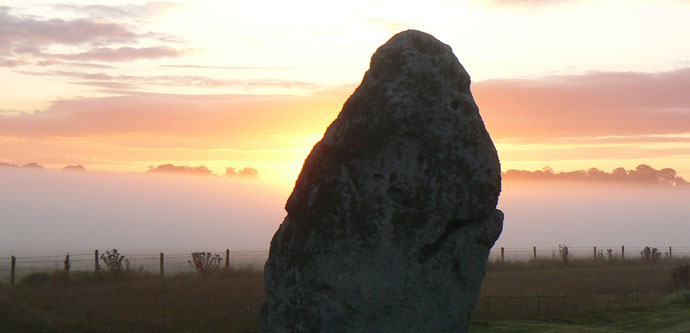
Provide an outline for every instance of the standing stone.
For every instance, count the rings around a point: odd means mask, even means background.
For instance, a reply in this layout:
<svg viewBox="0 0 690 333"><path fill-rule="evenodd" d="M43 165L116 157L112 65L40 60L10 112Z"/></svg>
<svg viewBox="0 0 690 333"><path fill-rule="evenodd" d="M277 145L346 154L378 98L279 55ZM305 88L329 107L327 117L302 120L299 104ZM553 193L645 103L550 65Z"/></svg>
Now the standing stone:
<svg viewBox="0 0 690 333"><path fill-rule="evenodd" d="M470 78L449 47L426 33L410 30L395 35L372 56L370 68L320 142L316 144L304 164L294 189L286 204L287 216L273 238L265 271L265 297L261 312L262 332L459 332L467 330L485 271L488 252L501 232L503 215L496 207L501 187L498 156L470 92Z"/></svg>

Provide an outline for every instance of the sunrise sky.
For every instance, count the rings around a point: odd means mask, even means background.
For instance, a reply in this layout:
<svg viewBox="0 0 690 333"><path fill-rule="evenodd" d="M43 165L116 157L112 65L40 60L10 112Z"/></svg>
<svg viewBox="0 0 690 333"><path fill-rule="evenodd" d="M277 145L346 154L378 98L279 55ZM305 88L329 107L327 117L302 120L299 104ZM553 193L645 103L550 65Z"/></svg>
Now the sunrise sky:
<svg viewBox="0 0 690 333"><path fill-rule="evenodd" d="M169 2L0 0L0 162L19 164L34 162L53 169L79 163L91 171L144 172L150 166L165 164L204 166L222 175L227 167L258 169L262 181L286 185L293 184L303 161L367 71L371 54L395 33L407 29L421 29L450 45L473 79L472 90L484 121L498 149L503 169L539 169L549 164L556 172L595 167L608 171L617 167L632 169L641 162L658 168L672 167L688 180L690 173L690 0L535 1L520 0L414 1L232 1L202 0Z"/></svg>

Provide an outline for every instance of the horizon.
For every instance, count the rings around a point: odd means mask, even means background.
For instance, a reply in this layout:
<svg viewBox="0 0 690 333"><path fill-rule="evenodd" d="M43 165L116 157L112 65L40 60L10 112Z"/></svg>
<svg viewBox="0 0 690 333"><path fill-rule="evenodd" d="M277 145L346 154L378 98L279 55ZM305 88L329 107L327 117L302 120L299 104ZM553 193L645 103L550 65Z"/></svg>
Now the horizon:
<svg viewBox="0 0 690 333"><path fill-rule="evenodd" d="M305 1L290 4L272 3L271 9L233 2L189 1L132 3L119 1L103 5L95 1L60 2L33 0L20 4L0 1L0 80L5 88L0 97L0 162L22 165L33 162L52 168L80 164L93 171L134 172L158 165L204 166L216 174L223 174L227 167L256 169L264 181L285 186L293 185L305 158L368 69L370 55L396 32L419 28L449 45L473 78L472 91L497 149L504 172L510 169L536 170L548 165L555 170L634 168L640 164L676 169L678 175L690 180L690 50L685 45L690 5L680 0L628 2L560 1L553 2L495 1L431 2L421 10L412 3L397 3L394 12L383 2L322 3ZM641 26L639 22L653 22L653 26Z"/></svg>
<svg viewBox="0 0 690 333"><path fill-rule="evenodd" d="M63 2L32 0L18 3L0 0L0 82L5 88L0 94L0 166L42 166L47 174L26 176L22 169L0 168L0 179L14 183L15 189L4 186L5 211L33 204L40 186L32 177L43 179L51 190L31 214L18 212L11 216L34 216L24 221L37 229L54 210L62 223L86 219L106 227L113 221L104 213L79 208L72 202L60 202L60 187L66 193L99 193L88 200L105 212L114 209L109 200L135 206L159 194L155 207L177 206L165 189L185 198L184 188L207 200L178 206L178 214L164 217L183 230L183 216L201 215L197 223L210 228L225 220L225 231L242 226L234 217L240 215L253 222L243 225L250 237L236 241L248 248L250 241L266 245L285 215L284 206L307 156L362 79L377 48L401 30L416 29L429 33L450 47L472 78L471 90L499 156L505 186L498 205L506 210L506 232L499 241L517 244L521 228L555 241L534 228L540 220L557 216L537 202L523 202L531 188L552 188L558 197L574 199L577 192L583 205L598 189L617 197L621 194L601 184L584 186L578 183L603 181L641 185L635 195L661 195L638 213L645 217L668 204L665 191L649 185L680 189L669 196L670 203L687 195L690 166L690 53L684 32L690 30L690 4L684 1L599 2L593 1L526 2L521 0L432 2L420 9L414 2L396 2L395 11L385 2L371 4L364 1L325 4L319 2L275 3L267 7L234 2L182 1L137 3L119 0L106 5L90 0ZM120 214L144 225L165 223L144 210ZM609 211L592 203L591 209L605 216L626 207L620 198L611 198ZM246 203L241 191L253 192L264 203ZM643 227L645 234L628 230L630 239L654 232ZM551 201L547 193L538 193L531 199ZM100 182L108 191L89 186L88 181ZM136 192L124 185L136 183L143 188ZM0 226L13 231L12 220ZM638 22L656 22L653 26L642 26ZM58 172L69 165L70 174ZM223 205L222 195L233 201Z"/></svg>

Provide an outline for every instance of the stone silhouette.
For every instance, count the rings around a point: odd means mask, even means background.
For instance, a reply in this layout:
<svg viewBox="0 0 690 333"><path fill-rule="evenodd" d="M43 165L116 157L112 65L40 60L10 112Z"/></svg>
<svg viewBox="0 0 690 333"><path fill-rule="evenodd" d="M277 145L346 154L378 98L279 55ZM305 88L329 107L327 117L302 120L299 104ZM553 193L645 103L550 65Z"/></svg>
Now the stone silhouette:
<svg viewBox="0 0 690 333"><path fill-rule="evenodd" d="M457 332L467 330L478 295L489 250L501 232L503 215L496 207L501 187L500 168L496 150L484 125L470 91L470 78L449 47L426 33L409 30L396 35L376 51L361 84L344 105L337 119L330 125L321 141L315 145L305 162L294 189L286 204L287 216L273 238L265 272L265 297L261 312L262 332Z"/></svg>

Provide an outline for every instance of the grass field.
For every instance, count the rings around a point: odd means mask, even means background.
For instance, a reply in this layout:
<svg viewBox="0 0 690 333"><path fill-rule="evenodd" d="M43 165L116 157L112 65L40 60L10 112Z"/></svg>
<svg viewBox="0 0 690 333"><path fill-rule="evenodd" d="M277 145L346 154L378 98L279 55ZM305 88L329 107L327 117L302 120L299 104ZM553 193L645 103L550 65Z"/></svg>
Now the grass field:
<svg viewBox="0 0 690 333"><path fill-rule="evenodd" d="M497 333L502 332L641 332L665 332L672 333L690 332L690 293L684 292L679 292L658 300L652 305L637 310L615 311L603 314L599 313L583 314L561 318L556 318L540 320L507 320L490 323L474 323L470 328L471 332Z"/></svg>
<svg viewBox="0 0 690 333"><path fill-rule="evenodd" d="M164 279L144 272L132 272L120 275L73 272L68 280L61 272L31 274L14 287L0 287L0 332L122 332L145 331L186 332L255 332L258 328L258 312L263 295L263 280L261 271L246 268L203 276L195 273L187 273L168 276ZM666 296L663 292L547 298L542 298L538 307L530 296L582 293L663 287L671 284L670 272L680 261L661 261L651 265L638 260L605 263L589 260L573 261L566 266L556 261L490 263L475 313L472 331L485 332L595 332L651 331L690 332L690 296L667 290ZM487 296L510 296L521 297L501 303L498 298L492 299L490 317L485 313Z"/></svg>
<svg viewBox="0 0 690 333"><path fill-rule="evenodd" d="M195 273L178 274L162 280L154 275L133 273L117 277L104 274L99 275L93 273L73 274L68 281L61 276L49 273L31 275L15 288L4 287L0 292L0 332L221 332L250 332L258 329L258 313L263 294L263 282L262 273L256 270L240 269L225 273L202 276Z"/></svg>

